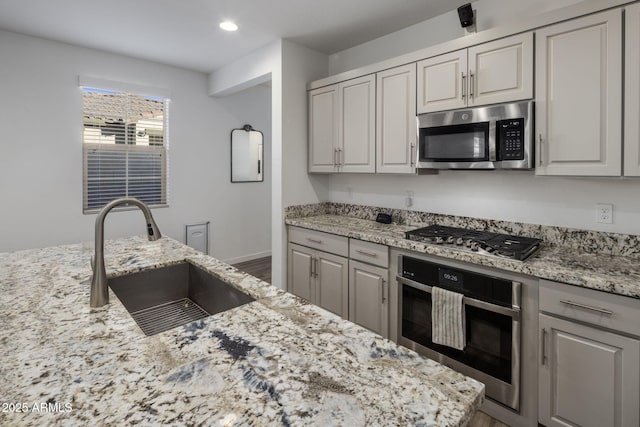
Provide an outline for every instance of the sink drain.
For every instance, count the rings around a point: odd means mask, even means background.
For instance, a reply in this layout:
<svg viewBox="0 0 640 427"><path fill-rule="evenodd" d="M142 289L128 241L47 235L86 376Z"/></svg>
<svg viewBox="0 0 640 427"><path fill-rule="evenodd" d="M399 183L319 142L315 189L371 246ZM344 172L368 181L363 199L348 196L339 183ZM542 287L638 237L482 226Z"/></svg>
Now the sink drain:
<svg viewBox="0 0 640 427"><path fill-rule="evenodd" d="M139 326L147 336L154 335L185 324L208 317L210 314L188 298L178 300L130 313Z"/></svg>

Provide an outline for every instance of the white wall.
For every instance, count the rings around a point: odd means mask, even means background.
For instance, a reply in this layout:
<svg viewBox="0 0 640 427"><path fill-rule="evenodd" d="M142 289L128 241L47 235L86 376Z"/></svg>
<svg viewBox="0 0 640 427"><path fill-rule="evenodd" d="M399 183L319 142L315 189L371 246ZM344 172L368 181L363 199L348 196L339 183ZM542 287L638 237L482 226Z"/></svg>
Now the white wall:
<svg viewBox="0 0 640 427"><path fill-rule="evenodd" d="M577 228L629 234L640 234L640 197L640 179L557 177L536 177L531 171L442 171L437 175L409 176L351 175L333 175L330 180L331 193L329 199L336 202L370 205L391 208L404 208L408 190L414 193L413 206L408 209L437 213ZM596 203L612 203L614 207L614 224L596 224Z"/></svg>
<svg viewBox="0 0 640 427"><path fill-rule="evenodd" d="M95 215L82 215L82 108L78 77L82 75L169 90L171 94L170 115L170 207L154 209L153 213L163 234L184 241L184 224L211 220L211 254L223 260L269 250L268 226L256 224L263 219L264 200L247 193L257 188L230 183L229 137L231 129L250 120L267 128L269 124L269 109L262 114L258 106L270 102L263 91L247 94L237 101L238 105L224 104L207 96L207 75L132 58L16 34L0 31L0 152L0 252L93 240ZM145 233L141 212L129 211L109 213L106 223L106 238ZM246 219L236 214L238 201L243 203L244 211L257 212L250 223L257 228L249 231ZM243 102L250 113L248 120L241 113ZM259 239L247 234L256 230L261 233Z"/></svg>
<svg viewBox="0 0 640 427"><path fill-rule="evenodd" d="M284 222L284 207L299 204L315 203L329 199L328 182L330 177L307 174L308 157L307 153L308 115L306 83L326 76L328 65L328 56L283 39L282 44L282 77L281 81L282 105L281 125L283 138L281 148L281 203L279 209L274 206L273 243L273 252L281 254L278 259L274 259L272 275L277 271L278 279L273 278L273 283L280 283L284 289L286 285L286 253L287 249L286 228Z"/></svg>
<svg viewBox="0 0 640 427"><path fill-rule="evenodd" d="M307 175L307 108L306 83L313 80L326 76L328 68L328 56L285 40L278 40L214 72L209 75L209 93L214 96L225 96L270 79L272 90L272 167L273 173L271 190L272 284L286 289L286 232L284 222L284 207L294 204L315 203L328 200L328 177Z"/></svg>
<svg viewBox="0 0 640 427"><path fill-rule="evenodd" d="M330 75L346 71L394 57L458 38L467 34L465 30L461 28L457 12L455 9L450 12L354 47L329 56L329 71ZM480 0L472 2L472 7L476 12L476 28L479 32L515 21L520 21L530 16L578 3L583 0Z"/></svg>
<svg viewBox="0 0 640 427"><path fill-rule="evenodd" d="M251 124L253 128L262 132L264 136L264 167L264 182L238 183L223 186L221 199L226 201L225 206L216 217L220 225L214 232L212 238L213 254L222 252L222 245L241 255L234 259L224 259L230 262L237 262L271 254L271 189L273 172L271 157L272 148L271 115L271 86L258 85L226 97L215 100L233 120L233 128L240 128L246 124ZM222 158L230 161L230 141L218 155ZM227 131L232 132L230 127Z"/></svg>

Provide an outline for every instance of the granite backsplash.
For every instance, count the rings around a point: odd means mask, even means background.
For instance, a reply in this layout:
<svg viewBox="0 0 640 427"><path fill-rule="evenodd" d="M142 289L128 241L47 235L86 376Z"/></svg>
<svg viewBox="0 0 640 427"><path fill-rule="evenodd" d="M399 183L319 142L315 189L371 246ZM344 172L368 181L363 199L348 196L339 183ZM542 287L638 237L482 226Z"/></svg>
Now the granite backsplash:
<svg viewBox="0 0 640 427"><path fill-rule="evenodd" d="M466 228L529 237L540 238L547 244L571 248L582 252L603 254L617 256L622 256L640 259L640 236L595 231L553 226L448 215L400 209L392 209L380 207L328 202L322 203L290 206L285 209L285 218L296 218L323 215L333 215L353 217L361 219L374 220L379 212L390 214L394 223L419 227L434 224Z"/></svg>

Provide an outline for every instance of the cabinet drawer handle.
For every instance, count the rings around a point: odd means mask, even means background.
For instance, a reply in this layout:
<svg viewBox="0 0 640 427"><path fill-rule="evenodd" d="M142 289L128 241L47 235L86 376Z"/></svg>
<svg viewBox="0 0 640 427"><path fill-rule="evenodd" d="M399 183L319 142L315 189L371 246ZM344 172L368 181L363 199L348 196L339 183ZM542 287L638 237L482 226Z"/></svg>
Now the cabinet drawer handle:
<svg viewBox="0 0 640 427"><path fill-rule="evenodd" d="M313 243L320 244L322 244L322 240L318 239L315 239L307 237L307 240Z"/></svg>
<svg viewBox="0 0 640 427"><path fill-rule="evenodd" d="M371 257L375 257L374 258L378 256L376 253L366 251L358 249L357 248L356 252L363 255Z"/></svg>
<svg viewBox="0 0 640 427"><path fill-rule="evenodd" d="M606 309L595 307L590 306L578 303L568 300L560 300L560 302L566 305L567 305L584 309L597 312L598 313L608 316L612 316L613 315L613 311Z"/></svg>

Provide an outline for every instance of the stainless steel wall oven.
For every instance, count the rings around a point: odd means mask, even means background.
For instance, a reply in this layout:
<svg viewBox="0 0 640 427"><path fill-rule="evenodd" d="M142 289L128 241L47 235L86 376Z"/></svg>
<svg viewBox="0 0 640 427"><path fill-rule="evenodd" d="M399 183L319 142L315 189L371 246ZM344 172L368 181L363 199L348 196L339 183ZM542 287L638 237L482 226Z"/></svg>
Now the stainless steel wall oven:
<svg viewBox="0 0 640 427"><path fill-rule="evenodd" d="M521 321L521 283L496 276L482 274L403 255L399 260L397 281L399 288L398 339L399 343L484 383L486 387L486 395L496 401L517 411L520 405ZM466 344L463 351L432 343L431 291L433 286L464 294L463 307L466 318Z"/></svg>

